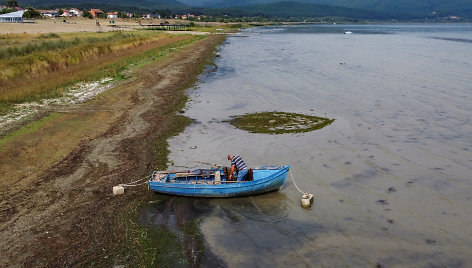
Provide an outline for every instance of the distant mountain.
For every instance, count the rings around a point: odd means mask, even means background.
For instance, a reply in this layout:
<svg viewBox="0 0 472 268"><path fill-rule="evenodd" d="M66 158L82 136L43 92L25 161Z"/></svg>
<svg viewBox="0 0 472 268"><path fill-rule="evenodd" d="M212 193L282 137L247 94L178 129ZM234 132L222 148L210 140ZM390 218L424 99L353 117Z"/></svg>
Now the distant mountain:
<svg viewBox="0 0 472 268"><path fill-rule="evenodd" d="M245 16L264 16L284 18L297 17L307 18L314 17L325 17L330 16L363 19L372 19L379 20L392 18L391 14L382 12L357 9L324 5L293 2L285 1L287 2L282 2L263 4L243 6L223 8L216 8L207 10L210 14L219 16L226 15L238 17Z"/></svg>
<svg viewBox="0 0 472 268"><path fill-rule="evenodd" d="M414 14L418 16L423 16L436 13L448 14L451 15L455 13L472 16L472 0L292 0L300 3L311 4L321 4L333 6L379 11L395 14ZM277 3L281 0L181 0L179 1L185 4L191 6L212 8L229 7L236 7L257 4Z"/></svg>
<svg viewBox="0 0 472 268"><path fill-rule="evenodd" d="M463 13L467 14L467 9L470 15L472 15L470 12L472 8L472 0L311 0L311 1L322 4L327 4L347 7L389 12L392 13L408 13L420 15L428 15L440 12L444 12Z"/></svg>
<svg viewBox="0 0 472 268"><path fill-rule="evenodd" d="M246 6L262 4L278 2L274 0L180 0L180 2L189 6L197 7L214 8L236 7L241 6Z"/></svg>
<svg viewBox="0 0 472 268"><path fill-rule="evenodd" d="M183 8L188 8L190 7L178 1L174 0L18 0L19 6L50 7L80 7L84 8L97 7L97 8L104 7L133 7L151 10L170 8L168 9Z"/></svg>
<svg viewBox="0 0 472 268"><path fill-rule="evenodd" d="M369 19L409 19L429 17L441 17L455 15L472 19L472 0L289 0L290 2L278 0L18 0L21 6L46 7L54 8L59 7L97 8L121 10L128 10L136 13L138 9L153 10L169 9L175 13L189 12L212 15L249 16L296 17L319 17L330 16Z"/></svg>

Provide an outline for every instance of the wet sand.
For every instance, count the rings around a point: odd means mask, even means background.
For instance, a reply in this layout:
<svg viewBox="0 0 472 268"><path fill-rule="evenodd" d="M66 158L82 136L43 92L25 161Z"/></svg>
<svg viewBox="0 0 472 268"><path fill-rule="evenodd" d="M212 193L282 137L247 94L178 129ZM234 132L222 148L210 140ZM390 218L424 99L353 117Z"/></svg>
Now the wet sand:
<svg viewBox="0 0 472 268"><path fill-rule="evenodd" d="M234 199L212 199L200 226L208 248L226 265L232 267L300 266L357 267L428 267L432 266L467 267L472 265L472 216L472 180L472 128L470 122L472 115L472 59L470 39L471 25L453 26L393 26L339 26L323 34L304 28L292 30L276 29L253 29L243 32L244 38L230 38L221 50L215 71L204 76L197 89L188 90L191 100L185 114L196 120L184 133L171 140L171 163L176 167L206 166L198 162L226 164L227 153L241 154L250 166L291 164L294 179L303 190L315 194L315 204L309 211L300 207L300 194L288 177L286 187L278 192L255 197ZM224 121L233 115L273 110L304 113L337 119L331 126L311 133L274 135L252 134L236 129ZM353 35L342 35L344 30L353 30Z"/></svg>

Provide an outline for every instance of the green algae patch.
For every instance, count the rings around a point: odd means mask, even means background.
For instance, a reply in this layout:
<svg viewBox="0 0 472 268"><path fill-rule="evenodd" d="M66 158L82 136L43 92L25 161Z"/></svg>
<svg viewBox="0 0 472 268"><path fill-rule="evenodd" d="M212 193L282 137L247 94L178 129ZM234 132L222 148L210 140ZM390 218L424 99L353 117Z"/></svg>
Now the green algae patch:
<svg viewBox="0 0 472 268"><path fill-rule="evenodd" d="M235 118L230 121L231 124L236 127L247 131L253 133L279 134L290 133L299 133L308 132L320 129L331 124L335 120L332 119L296 113L276 112L259 112L261 113L246 114Z"/></svg>

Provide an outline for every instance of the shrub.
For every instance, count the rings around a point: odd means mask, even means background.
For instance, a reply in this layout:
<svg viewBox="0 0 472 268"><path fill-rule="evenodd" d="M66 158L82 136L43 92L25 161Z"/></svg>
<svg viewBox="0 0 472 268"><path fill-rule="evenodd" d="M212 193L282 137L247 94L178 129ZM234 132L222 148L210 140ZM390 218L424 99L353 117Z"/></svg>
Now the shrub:
<svg viewBox="0 0 472 268"><path fill-rule="evenodd" d="M28 19L37 18L41 18L42 16L42 14L38 11L31 7L28 7L26 11L24 12L23 17L24 18Z"/></svg>

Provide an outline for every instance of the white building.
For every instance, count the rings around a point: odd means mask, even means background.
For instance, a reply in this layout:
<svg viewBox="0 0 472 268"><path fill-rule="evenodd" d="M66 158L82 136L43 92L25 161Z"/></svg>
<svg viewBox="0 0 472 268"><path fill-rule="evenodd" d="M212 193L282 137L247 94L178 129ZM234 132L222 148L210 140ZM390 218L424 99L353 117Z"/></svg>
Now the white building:
<svg viewBox="0 0 472 268"><path fill-rule="evenodd" d="M71 8L69 11L69 14L71 14L71 16L76 17L82 17L83 13L84 12L80 10L75 8Z"/></svg>
<svg viewBox="0 0 472 268"><path fill-rule="evenodd" d="M147 19L159 19L162 17L158 14L144 14L142 17L142 18Z"/></svg>
<svg viewBox="0 0 472 268"><path fill-rule="evenodd" d="M114 19L118 18L118 12L108 12L107 14L107 18L111 18Z"/></svg>
<svg viewBox="0 0 472 268"><path fill-rule="evenodd" d="M0 22L19 23L23 22L23 17L24 11L16 11L18 12L13 12L0 15Z"/></svg>
<svg viewBox="0 0 472 268"><path fill-rule="evenodd" d="M39 11L43 16L52 18L53 17L57 17L58 11L59 10L39 10Z"/></svg>

